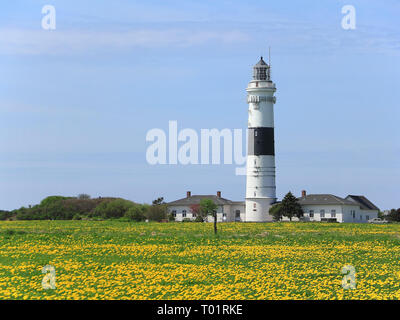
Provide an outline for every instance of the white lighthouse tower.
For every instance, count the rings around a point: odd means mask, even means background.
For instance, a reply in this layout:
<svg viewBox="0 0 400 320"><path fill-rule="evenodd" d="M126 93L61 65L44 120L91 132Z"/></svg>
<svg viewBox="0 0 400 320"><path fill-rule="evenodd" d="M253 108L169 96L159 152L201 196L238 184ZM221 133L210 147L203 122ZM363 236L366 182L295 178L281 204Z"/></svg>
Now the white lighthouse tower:
<svg viewBox="0 0 400 320"><path fill-rule="evenodd" d="M260 61L254 66L253 79L249 84L246 90L248 94L247 101L249 106L248 135L247 178L246 185L246 221L258 222L271 221L272 217L269 214L269 209L276 200L275 167L274 124L274 105L276 101L274 94L276 90L275 84L270 80L270 66L261 57Z"/></svg>

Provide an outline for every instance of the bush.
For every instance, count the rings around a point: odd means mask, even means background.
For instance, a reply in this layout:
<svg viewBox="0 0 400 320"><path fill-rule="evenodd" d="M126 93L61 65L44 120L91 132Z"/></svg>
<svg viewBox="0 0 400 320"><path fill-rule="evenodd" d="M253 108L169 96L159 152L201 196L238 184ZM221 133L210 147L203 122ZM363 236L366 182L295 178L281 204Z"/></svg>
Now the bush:
<svg viewBox="0 0 400 320"><path fill-rule="evenodd" d="M197 215L194 221L197 222L204 222L204 220L202 216L198 215L198 217Z"/></svg>
<svg viewBox="0 0 400 320"><path fill-rule="evenodd" d="M167 209L166 205L162 205L159 204L148 207L147 213L147 217L150 221L154 221L161 222L161 221L166 219L167 217Z"/></svg>
<svg viewBox="0 0 400 320"><path fill-rule="evenodd" d="M144 221L146 218L145 211L146 213L146 208L142 205L134 205L128 209L124 216L125 217L132 221L138 221L136 222Z"/></svg>
<svg viewBox="0 0 400 320"><path fill-rule="evenodd" d="M30 208L21 207L20 209L14 211L14 212L16 215L16 219L19 220L34 220L35 218L34 213L31 211L34 211Z"/></svg>
<svg viewBox="0 0 400 320"><path fill-rule="evenodd" d="M125 218L125 221L143 221L146 217L149 205L142 205L136 204L130 201L119 198L101 198L89 199L84 195L79 198L75 198L58 196L51 196L43 199L39 205L27 208L23 207L19 209L8 212L0 210L0 220L4 220L10 217L16 217L17 220L43 220L47 219L56 220L81 220L94 219L99 220ZM133 211L125 217L129 209L136 206L140 209L142 214Z"/></svg>
<svg viewBox="0 0 400 320"><path fill-rule="evenodd" d="M40 206L43 207L49 206L49 205L60 202L62 200L68 199L68 197L60 196L51 196L47 197L41 201Z"/></svg>
<svg viewBox="0 0 400 320"><path fill-rule="evenodd" d="M0 220L5 220L11 217L12 215L12 213L7 211L0 211Z"/></svg>
<svg viewBox="0 0 400 320"><path fill-rule="evenodd" d="M269 214L272 216L273 216L274 221L281 221L283 214L282 206L281 203L277 203L273 205L272 205L269 210Z"/></svg>
<svg viewBox="0 0 400 320"><path fill-rule="evenodd" d="M387 217L387 219L391 222L399 222L400 220L400 207L399 209L395 210L397 209L392 209Z"/></svg>
<svg viewBox="0 0 400 320"><path fill-rule="evenodd" d="M103 202L99 205L93 210L93 215L96 216L104 218L119 218L124 216L129 209L135 205L133 202L127 200L121 199L117 199L109 202Z"/></svg>

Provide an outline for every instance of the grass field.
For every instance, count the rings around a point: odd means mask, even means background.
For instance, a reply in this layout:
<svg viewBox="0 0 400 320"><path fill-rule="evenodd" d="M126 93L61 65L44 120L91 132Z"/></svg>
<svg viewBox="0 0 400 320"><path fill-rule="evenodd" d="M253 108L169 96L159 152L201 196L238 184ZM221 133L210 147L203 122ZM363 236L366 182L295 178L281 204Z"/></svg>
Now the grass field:
<svg viewBox="0 0 400 320"><path fill-rule="evenodd" d="M230 223L219 224L220 234L213 236L212 224L198 223L135 223L112 221L4 221L0 223L0 299L400 299L400 225L293 223L258 224ZM342 277L341 268L349 264L356 268L356 289L344 290L341 285ZM53 265L56 270L56 290L44 290L41 283L44 275L40 272L45 265Z"/></svg>

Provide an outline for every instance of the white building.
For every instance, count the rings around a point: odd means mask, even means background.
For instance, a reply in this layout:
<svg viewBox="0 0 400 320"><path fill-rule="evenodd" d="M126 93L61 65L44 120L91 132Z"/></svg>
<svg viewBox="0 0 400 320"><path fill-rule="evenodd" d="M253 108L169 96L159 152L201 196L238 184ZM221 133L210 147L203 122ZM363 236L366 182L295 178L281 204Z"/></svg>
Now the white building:
<svg viewBox="0 0 400 320"><path fill-rule="evenodd" d="M172 202L168 203L168 211L174 216L176 221L182 221L185 219L196 220L196 215L192 211L192 205L199 205L202 199L211 199L218 206L217 211L217 222L235 222L245 221L245 202L241 201L232 201L221 197L221 193L219 190L216 195L191 195L191 191L188 191L186 197Z"/></svg>
<svg viewBox="0 0 400 320"><path fill-rule="evenodd" d="M369 220L378 217L379 209L370 201L364 196L360 196L350 195L344 198L329 194L313 194L307 195L304 190L301 197L298 200L304 212L304 220L309 221L325 221L353 223L365 223Z"/></svg>
<svg viewBox="0 0 400 320"><path fill-rule="evenodd" d="M378 217L379 208L378 208L364 196L360 196L350 195L344 198L329 194L313 194L307 195L304 190L298 200L304 212L304 216L302 220L306 221L327 222L365 223L369 220ZM233 201L221 197L221 192L218 191L216 195L193 195L188 191L186 197L172 202L168 203L168 212L174 215L176 221L183 221L184 219L195 220L196 216L192 211L192 206L200 204L200 201L205 198L210 199L218 206L217 213L217 218L218 222L250 222L246 214L245 202L241 201ZM268 214L267 221L272 221L273 217ZM288 221L288 218L284 218L283 221ZM292 218L293 222L299 219Z"/></svg>

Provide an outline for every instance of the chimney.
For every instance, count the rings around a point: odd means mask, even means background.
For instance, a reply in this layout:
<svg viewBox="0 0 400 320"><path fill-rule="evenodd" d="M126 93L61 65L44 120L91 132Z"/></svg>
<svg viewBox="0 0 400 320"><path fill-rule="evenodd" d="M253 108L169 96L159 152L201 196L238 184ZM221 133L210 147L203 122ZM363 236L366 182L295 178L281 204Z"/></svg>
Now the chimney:
<svg viewBox="0 0 400 320"><path fill-rule="evenodd" d="M187 191L187 198L191 197L191 191Z"/></svg>
<svg viewBox="0 0 400 320"><path fill-rule="evenodd" d="M305 198L307 194L306 191L307 190L302 190L302 198Z"/></svg>
<svg viewBox="0 0 400 320"><path fill-rule="evenodd" d="M220 198L221 198L221 191L217 191L217 197Z"/></svg>

